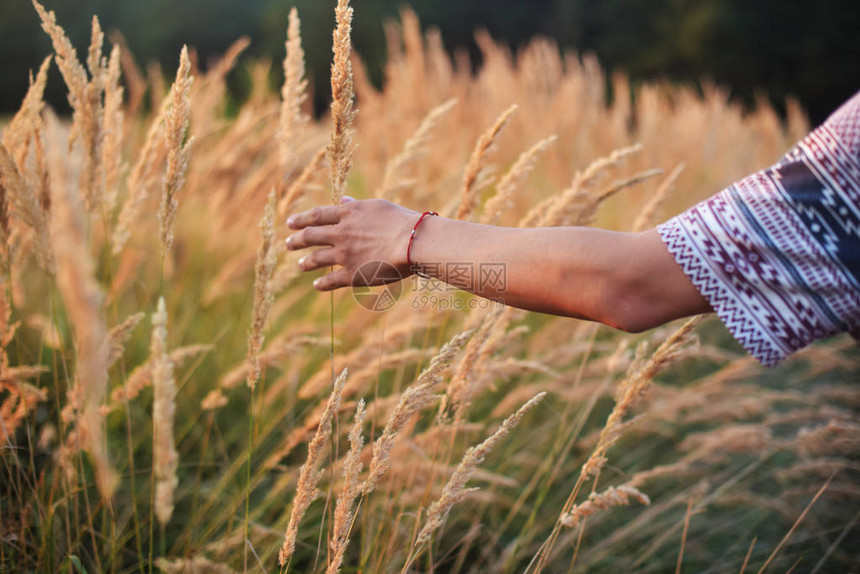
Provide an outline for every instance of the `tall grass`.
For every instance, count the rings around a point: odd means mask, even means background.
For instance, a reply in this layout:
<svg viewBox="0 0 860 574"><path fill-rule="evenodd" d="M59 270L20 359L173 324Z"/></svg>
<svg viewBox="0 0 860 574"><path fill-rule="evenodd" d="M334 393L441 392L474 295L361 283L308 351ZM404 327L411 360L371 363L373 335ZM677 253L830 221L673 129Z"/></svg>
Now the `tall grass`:
<svg viewBox="0 0 860 574"><path fill-rule="evenodd" d="M471 220L504 225L595 225L640 231L776 159L810 126L794 101L783 120L765 103L746 113L729 100L727 91L704 81L699 90L651 82L631 88L623 75L606 76L593 56L563 52L539 37L513 53L481 31L477 36L483 59L476 72L462 53L449 58L438 30L423 30L410 10L384 28L390 56L381 90L372 85L349 40L353 7L341 0L333 17L332 112L319 119L310 116L299 16L293 9L285 26L284 85L275 93L268 84L268 63L246 62L253 94L227 114L225 79L249 41L242 38L204 72L192 48L183 49L172 85L153 62L143 72L117 36L109 51L96 19L85 58L79 58L54 14L33 3L54 50L36 73L20 109L0 130L0 569L12 571L106 571L227 572L242 570L310 572L620 572L787 570L849 571L860 566L851 542L860 500L859 350L847 336L814 345L773 371L760 369L713 319L666 326L635 337L582 322L478 304L433 282L407 282L399 304L383 314L366 311L346 291L321 299L283 246L285 216L344 196L381 197ZM59 66L72 104L72 117L59 120L41 100L51 65Z"/></svg>

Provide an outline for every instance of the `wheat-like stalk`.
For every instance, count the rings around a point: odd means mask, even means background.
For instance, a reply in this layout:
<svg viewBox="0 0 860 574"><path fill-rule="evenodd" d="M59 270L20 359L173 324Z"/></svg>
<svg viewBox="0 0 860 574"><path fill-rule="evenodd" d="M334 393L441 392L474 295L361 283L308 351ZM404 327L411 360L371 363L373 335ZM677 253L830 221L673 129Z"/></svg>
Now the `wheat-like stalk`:
<svg viewBox="0 0 860 574"><path fill-rule="evenodd" d="M331 557L326 570L327 574L334 574L339 571L343 561L355 515L354 507L356 499L361 492L361 485L360 476L362 469L361 454L364 443L362 432L366 411L364 399L360 399L357 405L353 424L348 436L350 449L343 463L343 483L338 493L334 514L334 522L330 545Z"/></svg>
<svg viewBox="0 0 860 574"><path fill-rule="evenodd" d="M247 357L248 368L246 382L252 391L261 374L259 355L265 339L264 331L273 300L273 295L271 291L271 281L276 262L274 244L275 232L274 225L276 202L276 195L273 188L269 194L264 216L260 223L260 227L262 231L262 241L258 250L255 272L254 299L251 327L249 331Z"/></svg>
<svg viewBox="0 0 860 574"><path fill-rule="evenodd" d="M103 293L95 278L95 266L87 248L85 229L86 217L75 195L63 184L66 180L62 158L58 157L56 146L51 147L51 166L55 181L55 202L50 230L53 252L56 258L56 283L74 330L76 357L75 379L69 394L69 403L66 410L66 419L76 423L76 438L89 454L95 467L97 483L103 497L109 500L116 486L116 476L110 464L103 433L104 417L100 409L107 393L109 342L103 311Z"/></svg>
<svg viewBox="0 0 860 574"><path fill-rule="evenodd" d="M332 127L328 149L331 173L331 198L333 203L339 204L345 192L347 174L351 168L355 151L352 135L352 127L357 112L354 108L354 90L351 57L351 32L353 9L349 4L349 0L338 0L335 12L337 24L333 34L333 49L334 57L331 69L331 89L333 101L331 105Z"/></svg>
<svg viewBox="0 0 860 574"><path fill-rule="evenodd" d="M513 205L513 199L518 188L525 182L527 177L533 170L538 160L556 140L556 136L553 135L539 141L521 155L509 170L499 181L496 194L486 202L481 222L485 224L495 224Z"/></svg>
<svg viewBox="0 0 860 574"><path fill-rule="evenodd" d="M334 382L333 388L321 418L313 439L309 442L307 459L300 470L290 518L283 543L279 552L279 562L283 567L294 552L299 524L308 508L318 495L317 485L323 472L318 470L319 460L327 444L333 428L333 420L340 407L342 392L346 382L348 372L345 368Z"/></svg>
<svg viewBox="0 0 860 574"><path fill-rule="evenodd" d="M55 270L54 248L52 246L48 215L43 208L42 204L34 189L26 182L12 156L4 145L0 143L0 184L3 190L4 204L11 207L11 213L33 229L37 257L41 265L51 272ZM5 243L8 246L8 230Z"/></svg>
<svg viewBox="0 0 860 574"><path fill-rule="evenodd" d="M457 100L452 98L429 111L416 131L405 143L400 153L387 163L382 185L377 195L382 198L395 201L403 191L414 184L414 180L404 178L403 173L407 166L426 154L426 148L431 139L432 131L456 104Z"/></svg>
<svg viewBox="0 0 860 574"><path fill-rule="evenodd" d="M444 524L453 505L462 500L477 488L466 488L466 485L475 472L478 466L483 463L488 453L516 427L528 411L535 407L546 395L545 391L536 395L519 408L517 412L508 417L494 433L477 446L469 447L458 466L445 486L440 497L429 506L424 523L415 540L410 551L410 556L414 559L415 552L430 539L433 533ZM409 568L408 560L403 570Z"/></svg>
<svg viewBox="0 0 860 574"><path fill-rule="evenodd" d="M487 183L485 162L488 155L492 149L499 134L506 125L517 108L516 104L512 105L499 116L493 125L482 134L477 141L464 173L460 202L456 215L457 219L467 219L475 209L479 195Z"/></svg>
<svg viewBox="0 0 860 574"><path fill-rule="evenodd" d="M632 231L635 232L643 231L653 224L654 216L669 196L678 178L685 168L685 164L681 163L667 176L640 212L632 226Z"/></svg>
<svg viewBox="0 0 860 574"><path fill-rule="evenodd" d="M278 210L278 216L283 217L292 212L296 204L305 192L312 179L318 177L319 171L326 156L327 151L326 148L321 148L310 161L305 166L299 176L290 184L279 203Z"/></svg>
<svg viewBox="0 0 860 574"><path fill-rule="evenodd" d="M290 9L287 35L286 46L286 54L283 65L285 79L281 90L280 129L280 137L284 139L281 149L283 168L292 164L294 150L289 147L299 140L309 119L302 111L302 107L307 97L307 80L305 76L305 55L302 45L301 32L300 28L301 24L297 11L295 7Z"/></svg>
<svg viewBox="0 0 860 574"><path fill-rule="evenodd" d="M138 154L138 159L131 171L127 180L128 195L121 209L112 235L113 241L113 255L119 255L128 240L134 223L141 206L149 194L152 177L158 157L162 152L165 144L164 131L164 119L167 112L167 100L164 100L148 129L144 142Z"/></svg>
<svg viewBox="0 0 860 574"><path fill-rule="evenodd" d="M28 142L34 133L38 132L41 128L41 114L44 107L43 95L47 81L48 71L53 56L48 56L43 61L35 78L31 75L28 89L20 108L4 128L2 142L12 156L19 164L23 164Z"/></svg>
<svg viewBox="0 0 860 574"><path fill-rule="evenodd" d="M601 510L605 510L613 506L628 505L632 499L637 501L646 506L650 504L650 498L633 486L622 485L617 487L610 487L599 493L592 493L586 501L573 507L570 511L564 514L560 519L561 525L572 528L578 526L583 520Z"/></svg>
<svg viewBox="0 0 860 574"><path fill-rule="evenodd" d="M439 397L435 392L442 381L442 373L451 363L471 335L471 330L457 335L447 342L433 358L428 366L419 376L401 395L397 405L392 412L382 433L373 446L373 454L367 475L362 487L362 492L366 495L373 491L391 467L390 455L397 435L412 417L437 401Z"/></svg>
<svg viewBox="0 0 860 574"><path fill-rule="evenodd" d="M173 226L178 204L176 195L183 186L188 165L193 137L185 141L186 133L188 129L190 101L189 94L193 81L187 47L183 46L175 81L171 90L170 105L165 118L166 138L168 151L166 172L163 182L161 205L159 213L160 235L163 256L167 256L173 245Z"/></svg>
<svg viewBox="0 0 860 574"><path fill-rule="evenodd" d="M140 312L130 316L120 324L109 331L108 339L109 351L107 361L109 367L115 363L123 354L125 344L131 336L133 331L144 317L146 313Z"/></svg>
<svg viewBox="0 0 860 574"><path fill-rule="evenodd" d="M101 148L100 167L103 173L104 207L106 214L112 214L115 206L118 190L121 169L124 128L124 113L122 108L124 91L120 83L121 69L121 50L118 45L114 45L110 57L105 78L104 93L104 106L102 124L104 138Z"/></svg>
<svg viewBox="0 0 860 574"><path fill-rule="evenodd" d="M154 393L153 408L153 470L156 482L154 500L155 515L162 525L166 525L172 516L174 505L174 493L178 483L178 454L175 447L174 430L176 386L174 376L174 366L167 349L167 314L164 298L160 296L157 308L152 320L153 327L151 340L152 376Z"/></svg>

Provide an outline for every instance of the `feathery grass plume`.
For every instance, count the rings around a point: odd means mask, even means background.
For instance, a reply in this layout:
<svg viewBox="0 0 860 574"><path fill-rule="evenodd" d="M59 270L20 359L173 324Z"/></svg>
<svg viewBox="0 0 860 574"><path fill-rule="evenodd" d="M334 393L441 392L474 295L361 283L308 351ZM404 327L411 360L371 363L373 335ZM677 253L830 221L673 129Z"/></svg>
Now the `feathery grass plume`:
<svg viewBox="0 0 860 574"><path fill-rule="evenodd" d="M530 148L521 154L517 160L509 170L499 181L496 194L486 202L481 222L485 224L495 224L513 205L513 199L517 190L525 181L534 168L538 160L557 139L554 134L544 139L539 141Z"/></svg>
<svg viewBox="0 0 860 574"><path fill-rule="evenodd" d="M315 155L310 162L306 164L299 176L289 186L283 195L278 207L278 216L283 217L287 214L292 212L295 205L302 196L310 182L318 173L327 152L326 148L321 148Z"/></svg>
<svg viewBox="0 0 860 574"><path fill-rule="evenodd" d="M301 32L300 28L301 24L297 10L294 6L290 11L287 31L286 54L283 65L285 79L281 91L281 101L279 128L281 136L284 140L281 146L282 166L287 167L295 160L293 151L289 146L294 144L302 134L309 119L302 111L302 107L307 97L307 86L308 82L305 76L305 54L302 47Z"/></svg>
<svg viewBox="0 0 860 574"><path fill-rule="evenodd" d="M362 486L362 493L366 495L374 490L391 466L390 455L397 435L414 415L436 402L440 397L434 392L442 382L442 373L451 363L471 335L472 331L465 331L455 336L443 346L441 350L435 355L428 366L419 376L415 383L409 386L402 394L397 405L392 412L382 433L373 446L373 455L366 478Z"/></svg>
<svg viewBox="0 0 860 574"><path fill-rule="evenodd" d="M131 171L128 180L128 196L120 212L113 234L113 254L118 255L122 250L130 235L132 227L142 204L149 194L152 176L158 157L162 152L165 144L164 129L164 120L167 113L168 100L164 100L150 126L143 144L138 155L138 159Z"/></svg>
<svg viewBox="0 0 860 574"><path fill-rule="evenodd" d="M9 219L9 213L5 180L3 173L2 163L0 163L0 268L7 270L10 264L9 249L10 230ZM2 289L5 291L5 284Z"/></svg>
<svg viewBox="0 0 860 574"><path fill-rule="evenodd" d="M349 4L349 0L338 0L335 12L337 25L333 33L333 50L334 56L331 68L331 88L333 101L331 105L332 127L328 149L330 161L332 190L331 197L333 203L339 204L345 192L346 179L352 165L355 149L352 137L352 127L357 112L354 108L354 90L351 57L351 32L353 9Z"/></svg>
<svg viewBox="0 0 860 574"><path fill-rule="evenodd" d="M79 138L83 146L83 157L78 188L88 211L93 212L101 205L101 182L98 175L99 165L99 150L102 138L101 118L102 96L104 85L105 65L102 55L102 48L104 37L98 19L94 16L92 22L91 38L87 61L91 79L78 59L76 51L66 36L64 30L57 24L54 12L48 12L37 2L33 0L33 4L42 21L42 28L50 37L57 56L56 61L69 91L69 102L73 110L73 122L70 142Z"/></svg>
<svg viewBox="0 0 860 574"><path fill-rule="evenodd" d="M41 114L44 107L43 95L47 80L48 71L52 56L48 56L43 61L35 78L30 73L29 87L20 107L4 129L2 141L12 156L18 163L23 165L30 137L41 128Z"/></svg>
<svg viewBox="0 0 860 574"><path fill-rule="evenodd" d="M518 106L514 104L502 113L491 127L480 136L465 169L459 207L455 217L462 220L468 218L474 210L481 192L487 184L486 170L485 165L486 159L492 148L500 131L506 126L510 118Z"/></svg>
<svg viewBox="0 0 860 574"><path fill-rule="evenodd" d="M150 386L153 381L153 373L155 358L151 356L148 360L134 369L129 375L125 384L112 390L110 397L111 403L107 405L106 413L122 406L124 402L136 398L142 390ZM197 345L180 346L169 353L170 363L176 368L180 367L189 360L203 354L207 353L213 349L212 345Z"/></svg>
<svg viewBox="0 0 860 574"><path fill-rule="evenodd" d="M108 337L109 351L107 362L109 368L122 356L125 344L131 336L133 331L144 317L146 313L140 312L130 316L120 324L110 330Z"/></svg>
<svg viewBox="0 0 860 574"><path fill-rule="evenodd" d="M685 163L680 163L665 179L639 213L632 227L633 232L643 231L653 224L653 219L658 210L668 197L671 192L676 181L685 168Z"/></svg>
<svg viewBox="0 0 860 574"><path fill-rule="evenodd" d="M568 187L559 195L552 196L541 202L533 208L521 220L518 226L522 227L558 225L557 221L564 219L586 202L594 202L587 192L587 188L604 174L607 169L618 165L628 156L641 151L642 145L637 143L631 146L617 149L605 156L595 159L583 170L577 171Z"/></svg>
<svg viewBox="0 0 860 574"><path fill-rule="evenodd" d="M601 510L605 510L613 506L628 505L632 499L637 501L646 506L650 504L650 498L636 488L628 485L622 485L617 487L613 486L600 493L591 493L588 499L582 503L575 506L560 519L562 525L571 528L578 526L583 520Z"/></svg>
<svg viewBox="0 0 860 574"><path fill-rule="evenodd" d="M120 59L122 75L128 90L128 100L125 114L127 118L135 118L142 102L146 89L146 81L142 74L140 69L136 63L134 58L122 33L117 30L112 30L109 35L109 38L112 43L120 48Z"/></svg>
<svg viewBox="0 0 860 574"><path fill-rule="evenodd" d="M410 551L410 556L414 559L414 553L429 540L432 534L444 524L453 505L462 500L477 488L465 488L467 484L479 465L483 463L488 453L516 427L528 411L534 407L547 395L544 391L534 396L515 413L508 417L494 433L477 446L469 447L458 466L445 486L440 497L429 506L425 521Z"/></svg>
<svg viewBox="0 0 860 574"><path fill-rule="evenodd" d="M155 513L161 525L166 525L172 516L174 505L174 492L178 484L177 470L178 466L178 454L175 447L174 428L176 388L174 377L174 366L167 349L167 314L164 298L160 296L156 312L152 319L151 355L152 359L152 376L154 393L153 408L153 470L156 480L154 501Z"/></svg>
<svg viewBox="0 0 860 574"><path fill-rule="evenodd" d="M260 223L260 227L262 231L262 241L258 250L255 271L254 300L251 326L248 337L247 362L249 366L246 381L252 391L261 375L259 355L265 339L264 331L269 312L273 301L273 295L271 291L271 281L276 262L276 252L274 248L275 231L274 227L276 196L273 188L269 194L264 216Z"/></svg>
<svg viewBox="0 0 860 574"><path fill-rule="evenodd" d="M693 341L691 333L701 322L705 316L697 316L690 319L663 342L647 360L634 362L626 379L618 388L616 395L616 403L602 431L597 445L581 470L582 477L587 478L597 473L606 462L605 453L620 438L619 428L627 429L621 426L623 418L634 404L648 391L655 376L682 356Z"/></svg>
<svg viewBox="0 0 860 574"><path fill-rule="evenodd" d="M32 229L36 250L36 254L40 265L50 272L55 272L55 260L51 243L48 218L36 193L27 183L19 171L14 159L4 145L0 143L0 185L3 189L4 200L6 205L11 207L11 214L18 218Z"/></svg>
<svg viewBox="0 0 860 574"><path fill-rule="evenodd" d="M201 408L204 410L215 410L224 406L228 403L228 400L220 388L216 388L208 393L201 402Z"/></svg>
<svg viewBox="0 0 860 574"><path fill-rule="evenodd" d="M193 137L184 142L188 128L190 101L189 94L193 79L191 75L187 46L183 46L175 81L171 90L170 105L165 118L166 138L168 150L166 171L163 184L161 204L159 218L162 253L165 257L170 252L173 241L173 224L178 204L175 196L183 186L188 165Z"/></svg>
<svg viewBox="0 0 860 574"><path fill-rule="evenodd" d="M360 399L356 408L354 422L348 436L350 449L343 464L343 483L338 495L334 515L334 524L330 542L330 561L326 569L326 574L336 574L340 569L349 540L349 535L353 525L355 500L361 492L360 476L362 469L361 454L364 443L362 433L366 412L364 399Z"/></svg>
<svg viewBox="0 0 860 574"><path fill-rule="evenodd" d="M395 200L406 189L414 185L414 180L403 178L403 171L410 163L414 162L426 154L426 148L430 141L432 131L441 120L457 103L457 99L453 98L429 111L416 131L405 143L401 152L387 163L382 185L377 196L389 200Z"/></svg>
<svg viewBox="0 0 860 574"><path fill-rule="evenodd" d="M54 193L55 202L50 225L50 236L56 261L56 284L73 327L76 355L75 380L69 392L68 418L75 421L75 432L80 446L84 447L90 456L95 472L97 484L104 499L110 499L116 484L116 476L110 465L103 433L104 418L100 408L107 394L109 341L103 310L103 293L95 278L95 266L88 250L85 231L86 216L78 202L78 197L65 186L66 179L63 160L54 144L51 148L51 167L55 182Z"/></svg>
<svg viewBox="0 0 860 574"><path fill-rule="evenodd" d="M333 420L340 407L342 392L346 382L348 372L345 368L335 381L331 394L327 402L315 434L308 446L308 456L300 471L293 503L290 519L282 546L279 552L279 561L281 566L285 565L294 552L299 524L308 508L318 495L317 485L322 474L322 470L318 470L320 455L327 445L333 426Z"/></svg>
<svg viewBox="0 0 860 574"><path fill-rule="evenodd" d="M102 129L104 137L101 147L100 165L103 172L104 198L104 208L106 213L112 214L116 203L121 167L124 130L124 115L122 107L124 91L120 83L121 69L121 50L118 45L114 45L108 63L104 86L104 106L102 122Z"/></svg>

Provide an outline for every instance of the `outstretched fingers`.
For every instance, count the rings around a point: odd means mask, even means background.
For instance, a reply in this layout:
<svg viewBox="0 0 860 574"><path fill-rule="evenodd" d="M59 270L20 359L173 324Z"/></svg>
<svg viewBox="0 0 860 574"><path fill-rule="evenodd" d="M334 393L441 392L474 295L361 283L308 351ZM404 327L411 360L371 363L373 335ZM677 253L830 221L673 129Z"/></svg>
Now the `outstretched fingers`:
<svg viewBox="0 0 860 574"><path fill-rule="evenodd" d="M298 262L300 269L306 272L338 264L337 250L333 248L326 248L313 251L301 258Z"/></svg>
<svg viewBox="0 0 860 574"><path fill-rule="evenodd" d="M340 288L352 285L352 274L345 268L340 268L322 277L316 279L313 283L314 288L320 292L331 291Z"/></svg>
<svg viewBox="0 0 860 574"><path fill-rule="evenodd" d="M288 227L296 230L314 226L332 225L339 222L344 211L344 206L338 205L331 205L327 206L318 206L306 211L295 214L287 219L287 223Z"/></svg>

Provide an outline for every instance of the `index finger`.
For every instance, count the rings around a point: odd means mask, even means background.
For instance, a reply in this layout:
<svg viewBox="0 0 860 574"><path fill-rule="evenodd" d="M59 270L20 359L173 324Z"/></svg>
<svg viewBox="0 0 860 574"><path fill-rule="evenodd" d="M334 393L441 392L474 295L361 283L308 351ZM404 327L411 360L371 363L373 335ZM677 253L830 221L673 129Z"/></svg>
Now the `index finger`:
<svg viewBox="0 0 860 574"><path fill-rule="evenodd" d="M298 213L288 218L287 225L292 229L300 229L311 226L328 225L336 224L340 221L341 209L339 206L332 205L328 206L318 206L304 212Z"/></svg>

